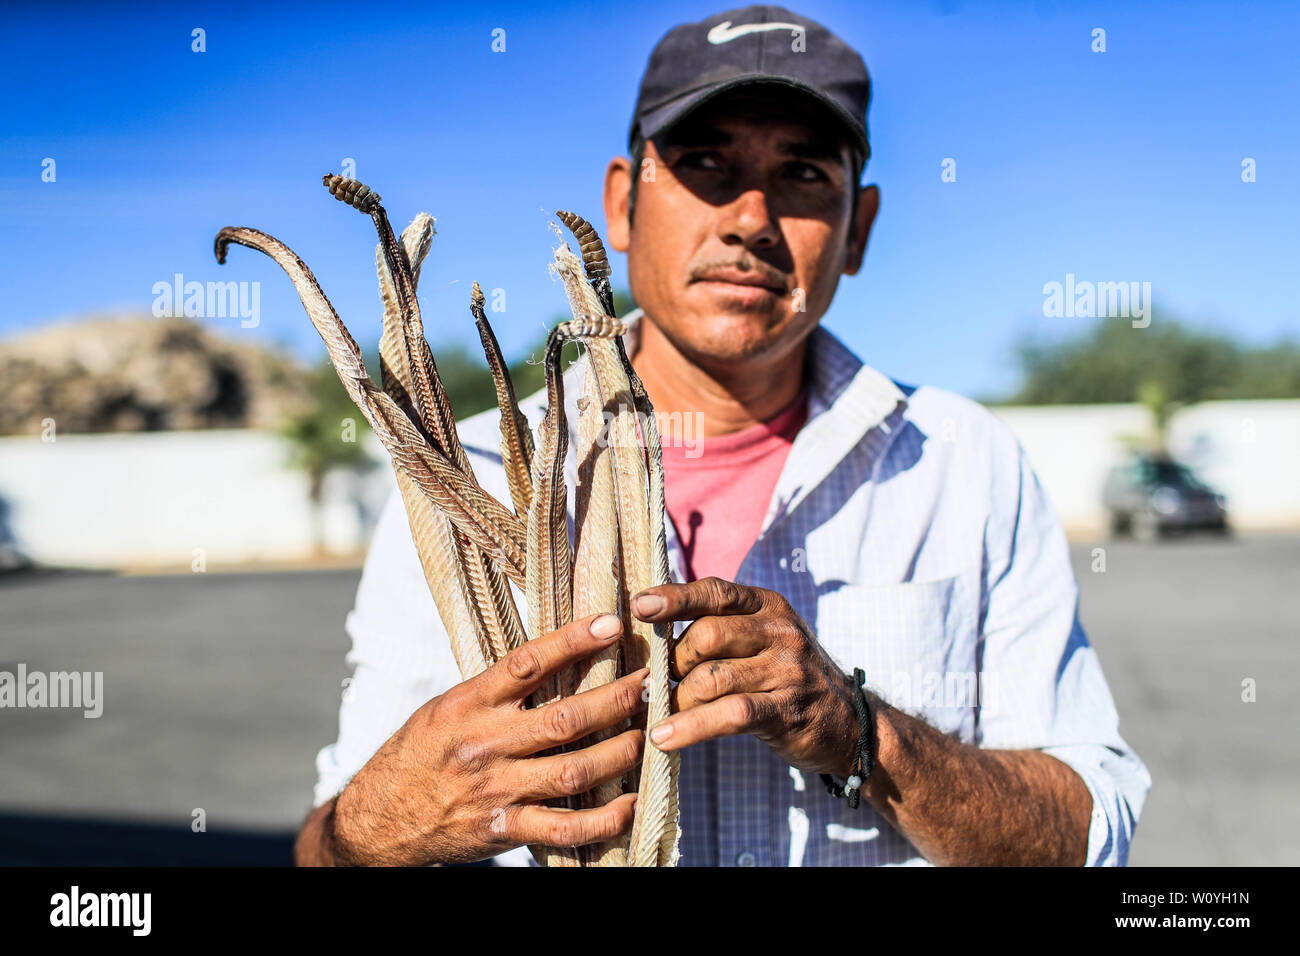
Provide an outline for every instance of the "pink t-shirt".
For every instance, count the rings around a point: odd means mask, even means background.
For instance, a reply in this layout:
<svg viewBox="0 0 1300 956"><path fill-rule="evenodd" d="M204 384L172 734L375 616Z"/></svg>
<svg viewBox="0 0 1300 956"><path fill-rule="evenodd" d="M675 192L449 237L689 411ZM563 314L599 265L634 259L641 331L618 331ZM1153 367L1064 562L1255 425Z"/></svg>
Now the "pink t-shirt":
<svg viewBox="0 0 1300 956"><path fill-rule="evenodd" d="M701 439L691 448L683 442L673 442L662 450L667 511L677 531L685 559L688 581L713 576L732 581L760 531L772 494L794 440L807 417L807 392L806 387L791 404L768 420L732 434Z"/></svg>

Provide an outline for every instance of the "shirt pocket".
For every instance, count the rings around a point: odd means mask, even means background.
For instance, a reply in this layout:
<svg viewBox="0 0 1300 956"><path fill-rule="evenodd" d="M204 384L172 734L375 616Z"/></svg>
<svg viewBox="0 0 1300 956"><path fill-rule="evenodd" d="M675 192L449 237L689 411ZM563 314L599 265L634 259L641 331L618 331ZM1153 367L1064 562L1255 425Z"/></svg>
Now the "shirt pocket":
<svg viewBox="0 0 1300 956"><path fill-rule="evenodd" d="M818 597L816 633L821 644L848 674L855 666L864 669L867 687L899 709L920 718L941 731L972 740L979 694L974 635L965 606L961 576L936 580L876 586L843 584L826 590Z"/></svg>

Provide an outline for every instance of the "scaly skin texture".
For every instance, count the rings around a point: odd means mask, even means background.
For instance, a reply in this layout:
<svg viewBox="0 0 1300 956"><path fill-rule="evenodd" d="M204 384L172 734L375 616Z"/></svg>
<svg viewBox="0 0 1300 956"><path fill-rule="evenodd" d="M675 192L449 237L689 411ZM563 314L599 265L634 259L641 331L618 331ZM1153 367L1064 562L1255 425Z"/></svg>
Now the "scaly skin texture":
<svg viewBox="0 0 1300 956"><path fill-rule="evenodd" d="M500 428L502 435L501 452L513 503L517 514L525 521L532 498L532 463L534 452L534 439L527 420L518 407L514 387L496 337L486 317L484 296L478 283L474 282L472 287L471 308L492 378L501 417Z"/></svg>
<svg viewBox="0 0 1300 956"><path fill-rule="evenodd" d="M287 246L267 234L243 227L228 227L218 232L217 245L218 261L224 261L227 247L232 242L262 251L279 264L293 282L306 309L323 340L342 383L393 458L408 471L424 493L449 516L456 528L489 553L501 555L511 579L524 586L526 535L520 520L455 467L440 449L432 446L395 401L368 377L359 348L327 300L311 272Z"/></svg>
<svg viewBox="0 0 1300 956"><path fill-rule="evenodd" d="M463 676L476 675L486 669L489 663L465 568L457 558L457 541L450 520L425 497L410 476L394 462L394 471L412 531L426 580L450 640L454 657ZM401 311L387 261L380 247L375 254L381 299L384 308L383 327L379 346L382 384L384 389L414 421L419 418L410 397L411 379L401 323ZM420 213L403 233L402 241L411 270L413 284L417 284L422 263L430 248L435 229L432 217Z"/></svg>
<svg viewBox="0 0 1300 956"><path fill-rule="evenodd" d="M398 480L416 541L425 543L418 548L427 580L464 676L473 676L523 641L523 628L503 574L492 567L483 551L455 532L447 518L416 494L409 479L398 468ZM376 250L376 262L385 319L380 342L381 371L385 390L407 408L411 389L410 356L405 348L406 336L396 288L382 244ZM420 267L430 248L434 229L431 217L421 213L403 233L402 245L411 270L412 290L417 286ZM471 666L468 675L461 658Z"/></svg>
<svg viewBox="0 0 1300 956"><path fill-rule="evenodd" d="M557 670L528 696L529 707L554 706L577 693L592 694L627 672L647 688L651 721L666 716L668 704L668 631L636 620L630 612L631 594L667 580L662 477L652 408L622 348L623 325L613 317L608 265L600 239L585 219L560 213L579 240L587 272L566 245L557 250L555 269L564 281L575 319L555 327L546 350L548 405L537 446L520 409L476 282L471 303L502 414L502 451L514 513L478 486L424 334L415 287L434 232L431 217L418 215L398 241L376 193L354 180L328 174L322 181L334 196L371 217L379 237L376 260L385 318L380 348L383 388L368 379L359 349L305 265L280 241L250 228L223 228L215 241L219 262L232 241L266 253L288 273L345 387L391 456L420 559L463 677L471 680L530 640L548 639L578 616L615 611L626 627L623 647L612 644L584 663ZM639 796L630 835L581 848L529 846L538 860L549 865L674 865L676 858L676 754L646 748L639 773L606 779L593 791L568 790L559 803L583 810ZM560 360L562 345L571 339L587 346L589 369L580 403L576 551L569 544L564 466L568 441ZM633 733L624 718L557 749L607 753L614 740ZM525 589L529 611L526 631L509 590L511 580ZM646 432L643 450L636 430L639 414Z"/></svg>
<svg viewBox="0 0 1300 956"><path fill-rule="evenodd" d="M541 428L540 447L534 462L533 494L528 519L528 578L527 582L529 637L535 639L572 620L572 587L573 559L567 528L567 493L564 470L568 439L560 361L561 350L566 340L600 333L615 334L615 327L606 323L603 329L592 323L575 320L557 325L549 335L544 357L548 406ZM542 706L572 694L574 681L566 670L547 683L533 700L533 706ZM547 866L581 866L586 855L573 848L548 848ZM564 804L573 808L576 802L570 797Z"/></svg>
<svg viewBox="0 0 1300 956"><path fill-rule="evenodd" d="M432 220L425 239L423 222L415 233L410 246L397 242L379 198L365 187L334 175L324 178L332 193L372 216L379 238L377 267L385 310L384 334L380 344L386 389L396 397L406 397L429 440L444 451L460 472L473 481L473 471L457 433L453 414L425 338L416 293L417 270L432 241ZM454 560L469 599L470 621L487 663L496 662L522 641L522 626L509 594L505 578L491 563L490 557L465 536L436 525L432 528L439 557L434 563L439 570ZM452 554L446 555L448 541Z"/></svg>
<svg viewBox="0 0 1300 956"><path fill-rule="evenodd" d="M595 375L598 393L605 397L605 408L614 412L608 438L615 492L625 617L625 659L628 672L649 665L649 721L666 719L669 712L668 642L671 629L642 622L630 614L629 596L669 580L662 512L654 529L651 520L652 477L637 434L638 406L629 375L630 367L620 339L589 341L587 375ZM678 838L676 792L679 755L647 747L640 774L638 807L630 842L629 864L640 866L674 865ZM575 314L604 308L594 288L586 281L577 258L563 245L556 253L556 270L563 282ZM654 427L654 418L647 399L644 404L650 413L645 427L648 435ZM658 475L657 498L662 503L662 474ZM659 447L651 449L655 466L659 467Z"/></svg>
<svg viewBox="0 0 1300 956"><path fill-rule="evenodd" d="M577 486L575 496L575 521L576 535L574 585L574 616L579 619L595 613L619 613L619 584L617 518L614 507L612 465L605 432L604 410L594 375L586 375L584 379L583 394L578 400L579 416L577 432ZM621 649L616 645L591 660L576 690L580 692L612 682L620 676ZM627 858L627 836L623 835L599 847L598 866L625 866ZM605 805L623 793L622 780L611 780L595 789L591 806ZM584 747L622 731L621 726L600 732L581 742Z"/></svg>

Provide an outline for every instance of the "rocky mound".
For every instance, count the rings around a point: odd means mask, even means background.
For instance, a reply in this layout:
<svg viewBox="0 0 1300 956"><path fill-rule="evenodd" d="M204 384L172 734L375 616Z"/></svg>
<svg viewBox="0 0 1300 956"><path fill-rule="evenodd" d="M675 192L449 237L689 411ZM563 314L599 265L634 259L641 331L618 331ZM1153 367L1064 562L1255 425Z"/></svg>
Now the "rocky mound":
<svg viewBox="0 0 1300 956"><path fill-rule="evenodd" d="M40 434L44 419L53 418L58 433L115 432L238 427L273 428L310 403L309 372L293 359L263 346L219 337L199 323L187 318L113 317L58 324L0 342L0 434Z"/></svg>

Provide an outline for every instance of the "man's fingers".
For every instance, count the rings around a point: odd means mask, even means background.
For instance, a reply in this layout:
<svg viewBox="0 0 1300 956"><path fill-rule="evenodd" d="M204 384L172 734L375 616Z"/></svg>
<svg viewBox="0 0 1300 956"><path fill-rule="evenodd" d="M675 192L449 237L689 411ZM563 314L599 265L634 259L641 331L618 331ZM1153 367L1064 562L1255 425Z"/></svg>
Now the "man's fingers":
<svg viewBox="0 0 1300 956"><path fill-rule="evenodd" d="M762 590L715 577L709 577L685 584L664 584L640 592L634 597L633 610L638 618L645 621L691 620L710 615L754 614L763 607Z"/></svg>
<svg viewBox="0 0 1300 956"><path fill-rule="evenodd" d="M619 636L622 625L617 615L605 614L582 618L517 648L483 674L486 697L493 703L524 699L551 675L565 667L610 646Z"/></svg>
<svg viewBox="0 0 1300 956"><path fill-rule="evenodd" d="M678 750L713 738L756 732L768 726L776 715L775 697L769 693L743 693L728 696L673 715L652 729L650 733L650 742L663 751Z"/></svg>
<svg viewBox="0 0 1300 956"><path fill-rule="evenodd" d="M709 660L692 669L672 690L672 709L674 713L688 710L732 694L764 692L775 689L766 683L767 671L755 658L738 659Z"/></svg>
<svg viewBox="0 0 1300 956"><path fill-rule="evenodd" d="M520 761L514 766L523 770L523 778L518 789L519 799L526 801L542 801L556 797L585 793L600 784L619 776L640 763L645 738L642 730L630 729L621 734L578 751L552 756Z"/></svg>
<svg viewBox="0 0 1300 956"><path fill-rule="evenodd" d="M760 626L749 626L751 622L722 617L708 617L695 621L670 649L670 676L675 680L683 680L704 661L747 658L758 654L769 644L766 635Z"/></svg>
<svg viewBox="0 0 1300 956"><path fill-rule="evenodd" d="M618 680L539 707L522 711L517 720L517 729L509 751L516 756L525 756L563 744L579 740L595 731L611 727L644 709L643 687L650 670L643 668Z"/></svg>
<svg viewBox="0 0 1300 956"><path fill-rule="evenodd" d="M513 845L531 844L563 847L578 846L605 841L630 830L637 794L624 794L602 807L588 810L572 810L528 804L501 808L493 813L489 826L494 836Z"/></svg>

